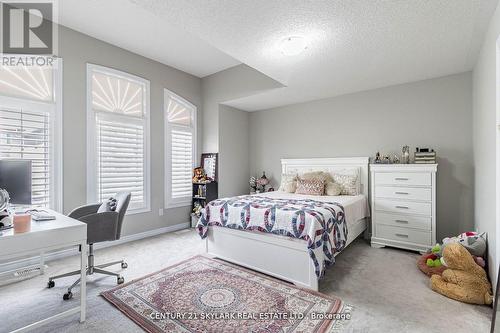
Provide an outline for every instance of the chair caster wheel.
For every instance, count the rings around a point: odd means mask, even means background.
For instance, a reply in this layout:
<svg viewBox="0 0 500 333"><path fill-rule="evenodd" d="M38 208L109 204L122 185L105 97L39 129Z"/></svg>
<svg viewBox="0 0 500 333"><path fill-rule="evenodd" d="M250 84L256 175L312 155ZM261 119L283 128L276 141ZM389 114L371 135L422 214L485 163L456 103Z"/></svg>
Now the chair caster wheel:
<svg viewBox="0 0 500 333"><path fill-rule="evenodd" d="M123 284L124 282L124 278L122 277L118 277L117 280L117 284Z"/></svg>
<svg viewBox="0 0 500 333"><path fill-rule="evenodd" d="M54 287L55 286L55 282L53 280L49 280L51 281L48 281L47 285L47 289L48 287L49 289Z"/></svg>
<svg viewBox="0 0 500 333"><path fill-rule="evenodd" d="M122 269L126 269L128 266L128 264L124 262L122 264L121 262L121 267Z"/></svg>
<svg viewBox="0 0 500 333"><path fill-rule="evenodd" d="M68 300L72 298L72 293L70 292L66 293L63 295L63 300Z"/></svg>

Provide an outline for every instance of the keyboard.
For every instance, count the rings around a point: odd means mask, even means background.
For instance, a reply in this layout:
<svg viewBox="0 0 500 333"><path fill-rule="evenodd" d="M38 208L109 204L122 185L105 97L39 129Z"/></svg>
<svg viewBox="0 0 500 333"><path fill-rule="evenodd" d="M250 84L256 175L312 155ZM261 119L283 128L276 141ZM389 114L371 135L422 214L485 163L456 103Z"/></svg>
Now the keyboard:
<svg viewBox="0 0 500 333"><path fill-rule="evenodd" d="M29 213L34 221L42 221L55 220L56 217L55 216L43 211L29 211Z"/></svg>

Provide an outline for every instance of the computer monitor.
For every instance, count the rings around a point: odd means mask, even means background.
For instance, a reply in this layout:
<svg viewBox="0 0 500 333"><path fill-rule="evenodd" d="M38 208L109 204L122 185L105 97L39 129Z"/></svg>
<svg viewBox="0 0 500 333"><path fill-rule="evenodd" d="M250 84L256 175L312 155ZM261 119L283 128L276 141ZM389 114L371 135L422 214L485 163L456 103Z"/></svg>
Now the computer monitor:
<svg viewBox="0 0 500 333"><path fill-rule="evenodd" d="M24 160L4 159L0 161L0 188L5 190L9 193L10 199L10 203L20 205L31 205L32 191L32 181L31 160Z"/></svg>

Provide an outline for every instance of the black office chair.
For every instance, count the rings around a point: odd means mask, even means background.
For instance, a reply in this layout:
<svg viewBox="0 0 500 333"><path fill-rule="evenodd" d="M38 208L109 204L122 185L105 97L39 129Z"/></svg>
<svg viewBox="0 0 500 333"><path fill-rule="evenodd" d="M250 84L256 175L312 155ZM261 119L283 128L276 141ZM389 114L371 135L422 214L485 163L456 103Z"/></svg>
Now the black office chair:
<svg viewBox="0 0 500 333"><path fill-rule="evenodd" d="M94 265L93 243L117 240L120 238L123 220L131 198L131 192L118 192L116 196L103 203L88 205L77 208L71 212L68 216L78 220L87 224L87 243L89 246L88 256L87 275L91 275L95 273L116 276L118 285L124 283L124 279L120 274L104 270L103 268L120 263L123 269L127 268L127 263L123 260L116 261L99 265ZM50 277L48 283L47 287L51 288L55 286L54 280L60 278L81 274L79 269L68 273ZM68 288L68 292L64 294L63 299L67 300L71 298L72 294L71 290L80 283L80 277Z"/></svg>

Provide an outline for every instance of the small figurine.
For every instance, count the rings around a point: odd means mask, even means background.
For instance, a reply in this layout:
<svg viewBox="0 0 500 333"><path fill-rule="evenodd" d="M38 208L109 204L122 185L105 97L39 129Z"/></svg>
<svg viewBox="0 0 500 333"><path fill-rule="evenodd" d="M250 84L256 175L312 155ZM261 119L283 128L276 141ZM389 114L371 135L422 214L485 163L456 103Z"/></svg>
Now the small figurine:
<svg viewBox="0 0 500 333"><path fill-rule="evenodd" d="M410 157L409 146L406 145L402 147L402 154L401 163L404 164L409 164L410 162Z"/></svg>
<svg viewBox="0 0 500 333"><path fill-rule="evenodd" d="M256 192L257 188L257 185L256 178L252 176L249 180L250 189L250 193L252 194Z"/></svg>
<svg viewBox="0 0 500 333"><path fill-rule="evenodd" d="M376 164L380 164L381 162L380 152L377 152L375 156L374 163Z"/></svg>
<svg viewBox="0 0 500 333"><path fill-rule="evenodd" d="M393 164L399 164L400 162L399 156L396 154L394 154L392 161Z"/></svg>
<svg viewBox="0 0 500 333"><path fill-rule="evenodd" d="M196 216L196 217L200 217L201 216L201 212L203 207L202 206L200 203L196 202L194 205L193 211L193 214L197 215Z"/></svg>
<svg viewBox="0 0 500 333"><path fill-rule="evenodd" d="M193 177L192 179L193 183L205 183L207 182L207 178L203 168L199 167L198 167L193 170Z"/></svg>

